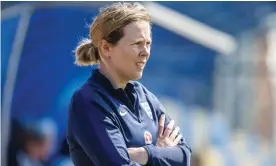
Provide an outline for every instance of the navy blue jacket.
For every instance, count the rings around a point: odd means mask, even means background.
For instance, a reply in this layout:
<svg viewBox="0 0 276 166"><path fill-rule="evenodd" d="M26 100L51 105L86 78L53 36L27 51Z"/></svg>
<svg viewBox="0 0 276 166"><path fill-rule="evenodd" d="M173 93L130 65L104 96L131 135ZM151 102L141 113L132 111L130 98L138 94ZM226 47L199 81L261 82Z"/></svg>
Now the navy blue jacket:
<svg viewBox="0 0 276 166"><path fill-rule="evenodd" d="M178 146L167 148L159 148L155 146L158 136L158 122L160 117L164 112L166 115L165 127L170 119L158 99L140 83L136 81L130 81L124 90L120 88L115 90L107 78L99 72L99 69L95 69L89 79L73 94L70 105L68 124L67 139L73 163L77 166L138 166L139 164L130 160L127 148L134 147L145 147L149 155L149 159L147 165L160 166L190 166L191 149L186 145L182 139Z"/></svg>

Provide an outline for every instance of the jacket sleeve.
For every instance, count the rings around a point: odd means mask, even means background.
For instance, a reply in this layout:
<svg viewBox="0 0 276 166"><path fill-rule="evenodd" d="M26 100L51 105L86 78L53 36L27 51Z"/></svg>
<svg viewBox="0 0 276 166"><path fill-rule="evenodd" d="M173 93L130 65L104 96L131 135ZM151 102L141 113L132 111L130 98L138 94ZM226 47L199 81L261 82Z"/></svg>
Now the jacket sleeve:
<svg viewBox="0 0 276 166"><path fill-rule="evenodd" d="M69 119L73 136L76 141L91 160L97 165L129 166L139 166L139 164L134 162L130 160L126 145L124 139L112 114L108 113L107 107L101 105L104 105L103 100L94 99L96 100L87 99L79 93L75 93L72 98L70 108L70 112Z"/></svg>
<svg viewBox="0 0 276 166"><path fill-rule="evenodd" d="M178 144L177 146L166 148L160 148L153 145L149 145L145 146L146 150L148 151L149 157L148 163L149 165L158 166L160 165L165 166L190 166L191 152L192 152L190 148L185 142L183 138L182 138ZM165 122L165 129L171 119L170 118L165 109L157 98L157 97L147 90L146 91L148 97L152 104L158 118L159 119L162 114L165 114L166 119Z"/></svg>

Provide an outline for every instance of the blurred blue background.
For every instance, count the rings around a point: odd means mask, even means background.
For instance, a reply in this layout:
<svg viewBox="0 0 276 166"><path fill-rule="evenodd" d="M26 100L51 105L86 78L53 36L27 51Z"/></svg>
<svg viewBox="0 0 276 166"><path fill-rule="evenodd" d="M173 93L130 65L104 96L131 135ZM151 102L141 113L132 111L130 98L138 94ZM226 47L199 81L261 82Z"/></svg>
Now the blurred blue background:
<svg viewBox="0 0 276 166"><path fill-rule="evenodd" d="M153 42L150 60L147 65L141 82L160 98L168 112L178 123L187 141L194 151L192 165L209 166L248 166L273 166L273 155L275 155L275 134L273 130L273 116L275 112L275 82L271 81L276 75L270 75L275 59L266 60L270 57L275 57L275 49L271 45L276 39L269 36L273 31L275 35L275 18L276 6L275 2L154 2L154 4L161 5L224 33L232 37L238 46L231 53L226 54L197 41L168 29L163 25L153 22ZM70 159L61 151L65 136L68 106L72 93L90 76L92 67L77 67L74 63L74 55L73 51L82 37L88 37L89 30L87 26L92 22L92 18L97 15L99 8L111 2L1 2L1 97L2 132L7 134L11 131L13 119L23 125L46 119L51 120L45 126L53 135L51 165L70 165ZM3 137L12 140L12 134L8 137Z"/></svg>

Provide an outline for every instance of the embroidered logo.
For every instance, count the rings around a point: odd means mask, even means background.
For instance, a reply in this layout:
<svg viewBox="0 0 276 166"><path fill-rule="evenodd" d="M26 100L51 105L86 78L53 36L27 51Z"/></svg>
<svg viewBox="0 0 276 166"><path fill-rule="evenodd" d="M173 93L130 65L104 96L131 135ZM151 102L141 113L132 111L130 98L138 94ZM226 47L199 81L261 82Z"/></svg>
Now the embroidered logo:
<svg viewBox="0 0 276 166"><path fill-rule="evenodd" d="M148 102L142 102L144 103L140 103L140 104L143 109L152 120L153 118L153 117L150 106L149 106Z"/></svg>
<svg viewBox="0 0 276 166"><path fill-rule="evenodd" d="M127 111L122 109L121 109L120 108L119 113L121 116L125 116L127 113Z"/></svg>

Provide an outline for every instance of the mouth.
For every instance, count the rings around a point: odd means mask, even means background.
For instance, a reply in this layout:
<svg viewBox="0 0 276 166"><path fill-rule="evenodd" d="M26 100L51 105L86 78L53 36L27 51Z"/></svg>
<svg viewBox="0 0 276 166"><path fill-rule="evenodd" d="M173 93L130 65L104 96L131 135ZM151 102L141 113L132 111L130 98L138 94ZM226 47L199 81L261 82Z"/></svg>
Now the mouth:
<svg viewBox="0 0 276 166"><path fill-rule="evenodd" d="M144 69L145 65L145 62L137 62L136 65L138 67L141 69Z"/></svg>

